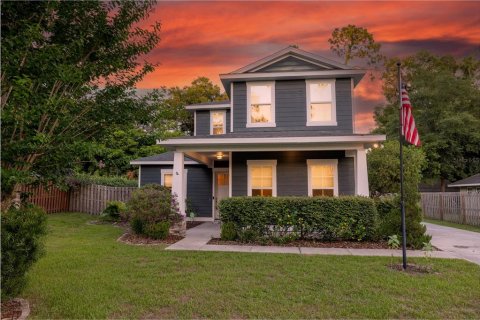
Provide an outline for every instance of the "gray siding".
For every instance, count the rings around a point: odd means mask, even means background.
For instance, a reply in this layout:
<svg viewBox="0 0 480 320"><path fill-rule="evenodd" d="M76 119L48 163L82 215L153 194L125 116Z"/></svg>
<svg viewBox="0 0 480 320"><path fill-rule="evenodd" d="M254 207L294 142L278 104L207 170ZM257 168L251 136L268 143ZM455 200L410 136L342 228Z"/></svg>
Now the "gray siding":
<svg viewBox="0 0 480 320"><path fill-rule="evenodd" d="M276 62L268 66L258 70L257 72L276 72L297 71L303 71L322 70L326 69L314 64L291 56Z"/></svg>
<svg viewBox="0 0 480 320"><path fill-rule="evenodd" d="M322 131L335 132L339 134L353 134L352 113L352 104L351 79L336 79L336 102L337 126L315 126L307 127L306 100L306 85L305 80L287 80L275 82L276 127L270 128L246 128L247 118L246 120L247 111L246 82L241 82L234 83L233 101L234 123L234 132L271 131Z"/></svg>
<svg viewBox="0 0 480 320"><path fill-rule="evenodd" d="M210 110L196 110L196 135L199 136L206 135L210 135ZM226 109L226 133L230 133L230 110ZM224 111L222 110L217 110L220 111Z"/></svg>
<svg viewBox="0 0 480 320"><path fill-rule="evenodd" d="M208 167L201 165L187 165L184 168L188 170L187 179L187 197L193 209L199 217L212 217L212 171ZM173 165L141 165L141 185L152 184L161 184L161 169L173 169Z"/></svg>
<svg viewBox="0 0 480 320"><path fill-rule="evenodd" d="M209 135L210 133L210 111L208 110L196 110L196 135L198 136L205 135Z"/></svg>
<svg viewBox="0 0 480 320"><path fill-rule="evenodd" d="M277 196L304 196L308 195L308 182L307 159L339 159L338 169L339 191L339 195L352 195L355 193L354 166L353 158L345 158L345 151L289 151L285 152L236 152L232 153L232 196L247 196L247 160L277 160Z"/></svg>

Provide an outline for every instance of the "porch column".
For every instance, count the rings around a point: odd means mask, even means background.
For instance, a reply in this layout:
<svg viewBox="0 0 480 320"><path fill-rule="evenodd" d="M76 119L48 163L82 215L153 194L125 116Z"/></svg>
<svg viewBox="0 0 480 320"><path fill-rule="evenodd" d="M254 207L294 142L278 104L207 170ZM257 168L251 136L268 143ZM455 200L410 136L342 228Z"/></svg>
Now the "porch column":
<svg viewBox="0 0 480 320"><path fill-rule="evenodd" d="M176 151L174 153L173 174L172 189L172 193L177 195L177 199L179 206L180 214L185 217L186 215L185 210L186 205L185 200L186 196L184 193L185 189L183 185L184 181L184 153Z"/></svg>
<svg viewBox="0 0 480 320"><path fill-rule="evenodd" d="M365 196L369 197L368 171L367 166L367 158L365 149L357 149L355 162L356 166L355 170L356 174L356 185L357 195Z"/></svg>

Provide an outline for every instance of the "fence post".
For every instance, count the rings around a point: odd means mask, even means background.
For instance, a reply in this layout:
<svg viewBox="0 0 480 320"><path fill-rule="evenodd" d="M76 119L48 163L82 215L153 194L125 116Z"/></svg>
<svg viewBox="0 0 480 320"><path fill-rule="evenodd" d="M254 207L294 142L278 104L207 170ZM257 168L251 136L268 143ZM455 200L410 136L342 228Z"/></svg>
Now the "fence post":
<svg viewBox="0 0 480 320"><path fill-rule="evenodd" d="M466 224L466 211L465 200L465 196L462 191L461 193L460 191L460 208L461 220L463 224Z"/></svg>

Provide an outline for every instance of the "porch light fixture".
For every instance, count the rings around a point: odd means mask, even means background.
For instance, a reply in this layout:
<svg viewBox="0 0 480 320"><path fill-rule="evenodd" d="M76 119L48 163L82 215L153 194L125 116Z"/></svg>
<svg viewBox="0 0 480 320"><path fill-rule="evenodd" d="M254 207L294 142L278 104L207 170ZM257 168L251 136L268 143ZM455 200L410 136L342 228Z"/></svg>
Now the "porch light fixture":
<svg viewBox="0 0 480 320"><path fill-rule="evenodd" d="M218 160L222 160L223 158L223 153L222 152L218 152L216 153L216 157Z"/></svg>

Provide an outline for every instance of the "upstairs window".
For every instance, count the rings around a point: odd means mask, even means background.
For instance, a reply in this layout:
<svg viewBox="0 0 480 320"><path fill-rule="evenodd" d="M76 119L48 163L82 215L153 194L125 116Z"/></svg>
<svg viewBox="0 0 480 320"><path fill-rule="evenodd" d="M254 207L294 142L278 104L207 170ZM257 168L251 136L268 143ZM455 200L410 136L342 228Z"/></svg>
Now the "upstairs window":
<svg viewBox="0 0 480 320"><path fill-rule="evenodd" d="M308 196L338 196L338 160L334 159L322 159L320 160L307 160L308 174Z"/></svg>
<svg viewBox="0 0 480 320"><path fill-rule="evenodd" d="M248 196L258 196L269 197L276 196L276 160L247 160L248 170Z"/></svg>
<svg viewBox="0 0 480 320"><path fill-rule="evenodd" d="M211 111L210 114L210 134L213 135L221 135L226 133L226 113L223 109L223 111Z"/></svg>
<svg viewBox="0 0 480 320"><path fill-rule="evenodd" d="M336 117L335 88L335 80L306 80L307 96L307 126L337 126Z"/></svg>
<svg viewBox="0 0 480 320"><path fill-rule="evenodd" d="M275 115L274 82L255 82L253 83L247 83L247 127L275 127Z"/></svg>

